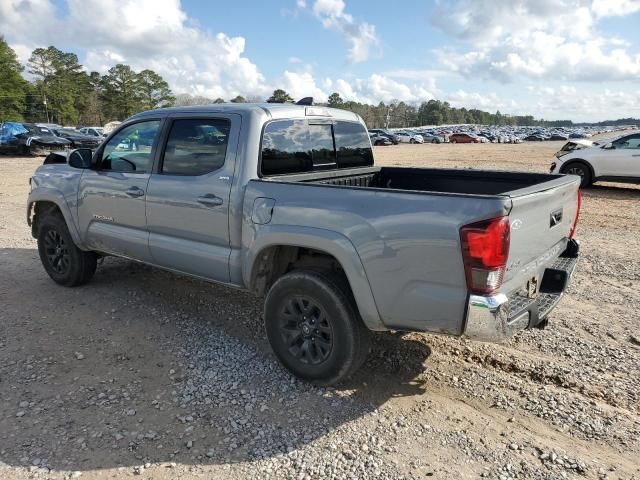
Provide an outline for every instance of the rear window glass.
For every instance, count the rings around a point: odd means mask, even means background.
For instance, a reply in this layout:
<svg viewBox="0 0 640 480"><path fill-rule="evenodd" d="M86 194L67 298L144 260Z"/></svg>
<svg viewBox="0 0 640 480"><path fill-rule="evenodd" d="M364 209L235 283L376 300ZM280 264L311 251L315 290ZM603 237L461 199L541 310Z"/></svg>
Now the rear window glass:
<svg viewBox="0 0 640 480"><path fill-rule="evenodd" d="M334 131L338 168L349 168L367 166L373 165L373 154L371 149L369 136L363 126L359 123L345 122L336 122L334 126Z"/></svg>
<svg viewBox="0 0 640 480"><path fill-rule="evenodd" d="M263 136L262 145L261 174L266 175L274 175L307 172L318 170L355 167L373 165L373 159L367 130L361 124L352 122L340 122L319 124L306 119L298 120L280 120L271 122L266 125Z"/></svg>

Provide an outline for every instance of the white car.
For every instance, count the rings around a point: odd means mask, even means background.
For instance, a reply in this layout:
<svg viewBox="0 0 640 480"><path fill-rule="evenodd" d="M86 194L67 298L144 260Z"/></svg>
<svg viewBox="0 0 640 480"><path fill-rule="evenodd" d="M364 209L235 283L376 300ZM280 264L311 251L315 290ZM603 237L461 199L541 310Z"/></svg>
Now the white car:
<svg viewBox="0 0 640 480"><path fill-rule="evenodd" d="M582 179L581 186L586 187L597 181L610 181L640 183L640 133L631 133L613 140L597 143L587 140L573 139L567 142L560 151L556 153L557 160L551 165L551 173L558 173L579 175Z"/></svg>
<svg viewBox="0 0 640 480"><path fill-rule="evenodd" d="M407 132L403 131L395 132L398 138L400 143L409 143L413 144L417 143L421 144L424 143L424 139L421 135Z"/></svg>

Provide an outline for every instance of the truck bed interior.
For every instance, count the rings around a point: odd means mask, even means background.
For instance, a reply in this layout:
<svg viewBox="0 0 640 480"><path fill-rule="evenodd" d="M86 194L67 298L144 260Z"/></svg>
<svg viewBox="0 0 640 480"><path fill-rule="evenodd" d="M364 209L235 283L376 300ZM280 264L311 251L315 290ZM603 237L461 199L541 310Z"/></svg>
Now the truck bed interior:
<svg viewBox="0 0 640 480"><path fill-rule="evenodd" d="M501 195L535 186L548 181L560 178L556 175L497 171L484 171L460 169L439 169L388 167L373 167L345 170L320 171L311 173L271 177L272 181L299 182L332 185L337 186L375 188L399 190L479 195Z"/></svg>

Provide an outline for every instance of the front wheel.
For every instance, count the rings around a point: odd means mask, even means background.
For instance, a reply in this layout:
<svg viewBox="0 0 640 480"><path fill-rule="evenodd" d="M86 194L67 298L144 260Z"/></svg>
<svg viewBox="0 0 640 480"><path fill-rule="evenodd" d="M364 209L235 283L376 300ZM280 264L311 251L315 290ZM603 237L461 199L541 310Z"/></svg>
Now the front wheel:
<svg viewBox="0 0 640 480"><path fill-rule="evenodd" d="M265 302L265 323L267 335L271 346L280 363L295 376L316 385L325 386L336 384L353 374L363 363L369 350L370 334L360 318L348 288L341 279L333 274L308 270L289 272L277 280L268 292Z"/></svg>
<svg viewBox="0 0 640 480"><path fill-rule="evenodd" d="M586 165L580 162L574 162L567 165L562 169L561 173L575 175L581 177L580 187L585 188L590 186L592 182L592 178L590 170Z"/></svg>
<svg viewBox="0 0 640 480"><path fill-rule="evenodd" d="M40 259L47 274L58 284L69 287L85 284L92 278L97 266L97 257L95 253L82 251L75 245L64 220L60 215L48 215L39 221L37 240Z"/></svg>
<svg viewBox="0 0 640 480"><path fill-rule="evenodd" d="M412 138L411 137L410 142L411 144L415 144L416 142L416 140Z"/></svg>

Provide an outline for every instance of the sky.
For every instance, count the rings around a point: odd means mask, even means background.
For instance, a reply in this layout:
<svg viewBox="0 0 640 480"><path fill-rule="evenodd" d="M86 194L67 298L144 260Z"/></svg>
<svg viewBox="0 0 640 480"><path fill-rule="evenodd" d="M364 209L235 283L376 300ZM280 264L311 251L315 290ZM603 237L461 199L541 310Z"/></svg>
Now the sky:
<svg viewBox="0 0 640 480"><path fill-rule="evenodd" d="M0 32L25 64L33 48L51 46L76 53L87 70L104 73L116 63L127 63L137 70L149 68L161 74L175 92L230 100L237 95L266 97L276 88L283 88L297 99L309 95L322 102L334 91L344 99L372 103L395 100L416 103L435 98L456 106L517 115L528 114L549 120L599 121L640 115L640 0L322 0L0 0Z"/></svg>

